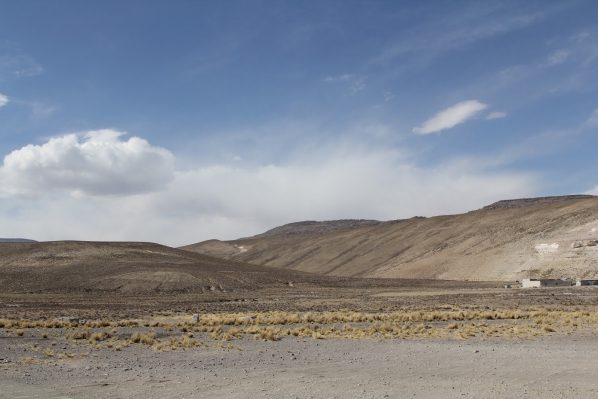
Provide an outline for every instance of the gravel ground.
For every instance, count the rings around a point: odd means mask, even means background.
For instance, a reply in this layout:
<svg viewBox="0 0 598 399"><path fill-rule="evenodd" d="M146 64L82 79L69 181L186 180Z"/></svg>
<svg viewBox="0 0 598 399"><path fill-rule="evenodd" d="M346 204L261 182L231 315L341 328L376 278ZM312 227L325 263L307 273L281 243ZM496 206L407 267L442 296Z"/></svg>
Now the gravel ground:
<svg viewBox="0 0 598 399"><path fill-rule="evenodd" d="M461 398L465 397L486 398L551 398L570 397L589 398L598 396L598 382L595 371L598 367L598 349L594 330L588 330L567 336L545 337L532 340L496 339L445 340L437 339L397 340L303 339L286 337L276 342L257 341L250 337L230 342L243 349L196 348L158 353L146 347L133 345L122 350L103 349L90 352L84 345L71 351L76 355L71 359L48 359L46 363L36 364L18 363L17 357L30 356L31 341L0 341L0 397L7 398L245 398L263 397L268 398ZM79 353L89 354L80 358Z"/></svg>

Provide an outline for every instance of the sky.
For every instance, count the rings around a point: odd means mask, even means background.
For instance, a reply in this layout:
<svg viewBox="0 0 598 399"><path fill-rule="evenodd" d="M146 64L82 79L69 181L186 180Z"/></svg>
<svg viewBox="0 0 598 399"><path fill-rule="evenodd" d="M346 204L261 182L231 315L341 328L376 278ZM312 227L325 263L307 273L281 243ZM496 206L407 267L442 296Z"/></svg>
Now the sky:
<svg viewBox="0 0 598 399"><path fill-rule="evenodd" d="M596 1L299 1L62 1L0 0L0 236L47 240L148 241L178 246L210 239L232 239L251 236L280 225L303 220L365 219L387 220L468 212L502 199L587 193L598 195L598 5Z"/></svg>

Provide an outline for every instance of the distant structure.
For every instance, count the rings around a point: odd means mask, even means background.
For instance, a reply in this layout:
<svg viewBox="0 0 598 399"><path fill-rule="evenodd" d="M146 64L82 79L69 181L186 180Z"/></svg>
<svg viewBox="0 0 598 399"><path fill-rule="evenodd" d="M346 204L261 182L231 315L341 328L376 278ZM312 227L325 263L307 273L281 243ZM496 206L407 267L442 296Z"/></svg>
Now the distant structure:
<svg viewBox="0 0 598 399"><path fill-rule="evenodd" d="M569 286L569 287L573 285L573 281L566 279L522 279L522 288L529 288L552 287L562 287Z"/></svg>
<svg viewBox="0 0 598 399"><path fill-rule="evenodd" d="M552 287L559 287L582 286L598 286L598 279L576 279L575 281L568 279L521 279L522 288L529 288Z"/></svg>

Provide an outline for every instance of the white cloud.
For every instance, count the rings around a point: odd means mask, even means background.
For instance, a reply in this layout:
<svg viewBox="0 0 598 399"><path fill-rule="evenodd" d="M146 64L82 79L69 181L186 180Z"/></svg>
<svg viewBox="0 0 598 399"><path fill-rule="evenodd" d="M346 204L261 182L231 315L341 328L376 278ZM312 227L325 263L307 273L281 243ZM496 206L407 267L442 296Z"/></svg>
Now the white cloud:
<svg viewBox="0 0 598 399"><path fill-rule="evenodd" d="M420 127L414 127L413 132L421 134L427 134L437 132L451 128L466 121L479 112L487 108L488 106L475 100L470 100L468 101L461 102L438 113L432 118L428 120Z"/></svg>
<svg viewBox="0 0 598 399"><path fill-rule="evenodd" d="M489 120L503 118L507 117L507 113L498 111L496 111L491 113L484 119Z"/></svg>
<svg viewBox="0 0 598 399"><path fill-rule="evenodd" d="M361 91L365 89L366 85L365 83L366 77L353 74L344 74L339 76L334 77L330 76L324 79L324 82L331 83L338 83L340 82L344 83L348 83L349 85L346 95L352 96Z"/></svg>
<svg viewBox="0 0 598 399"><path fill-rule="evenodd" d="M8 102L9 101L7 96L0 94L0 107L1 107L7 104Z"/></svg>
<svg viewBox="0 0 598 399"><path fill-rule="evenodd" d="M570 54L570 52L566 50L559 50L555 52L548 56L546 62L541 65L547 67L556 65L564 63L566 61Z"/></svg>
<svg viewBox="0 0 598 399"><path fill-rule="evenodd" d="M36 102L31 102L26 104L31 108L31 114L32 118L36 120L48 118L53 115L61 109L61 105L53 105Z"/></svg>
<svg viewBox="0 0 598 399"><path fill-rule="evenodd" d="M68 191L74 196L130 195L163 189L174 177L173 166L174 158L168 150L162 148L150 146L148 142L137 137L132 137L127 141L121 141L119 137L125 133L107 129L87 132L81 141L75 133L51 139L43 145L28 145L5 156L3 164L0 168L0 196L7 197L13 196L36 197L48 192L59 191Z"/></svg>
<svg viewBox="0 0 598 399"><path fill-rule="evenodd" d="M585 31L578 34L570 36L569 39L570 40L580 42L584 41L584 40L590 36L589 32Z"/></svg>
<svg viewBox="0 0 598 399"><path fill-rule="evenodd" d="M339 82L348 81L353 79L355 75L351 74L344 74L342 75L334 77L330 76L329 76L324 79L325 82L333 83L335 82Z"/></svg>
<svg viewBox="0 0 598 399"><path fill-rule="evenodd" d="M587 120L583 126L586 127L594 127L598 126L598 109L596 109L590 116Z"/></svg>
<svg viewBox="0 0 598 399"><path fill-rule="evenodd" d="M34 76L42 74L44 71L43 67L31 57L25 54L14 54L8 55L0 56L0 78L10 75L18 78Z"/></svg>
<svg viewBox="0 0 598 399"><path fill-rule="evenodd" d="M391 100L391 99L395 97L390 91L385 91L384 94L384 100L387 102Z"/></svg>
<svg viewBox="0 0 598 399"><path fill-rule="evenodd" d="M30 183L15 187L14 178L8 182L13 189L34 191L39 197L24 201L18 197L6 197L0 201L0 236L20 236L42 240L69 239L98 240L137 240L158 242L170 245L182 245L211 238L230 239L257 234L278 225L301 220L326 220L344 218L370 218L382 220L455 213L476 209L500 199L531 195L535 181L533 175L518 173L492 173L476 160L458 160L428 168L417 167L394 151L370 150L348 145L302 156L287 165L237 166L212 165L174 172L174 179L166 186L163 178L157 190L137 190L138 186L147 187L149 179L172 175L169 152L164 153L142 140L141 150L131 151L142 158L147 153L159 155L152 161L130 161L126 166L118 150L106 150L107 155L114 156L119 162L107 162L101 151L92 148L84 157L80 147L92 141L107 145L127 146L129 142L118 141L118 132L96 133L84 143L79 143L76 137L65 136L19 154L21 165L5 161L1 174L1 187L5 187L7 171ZM96 196L73 196L63 190L79 190ZM135 170L133 178L119 183L126 171ZM128 184L137 185L126 190L109 190L105 187L122 187ZM67 165L67 159L81 159L86 161ZM116 191L120 194L138 194L117 196L101 196ZM44 178L33 180L30 174L39 174ZM90 185L87 180L105 182ZM106 173L97 171L102 168L109 169ZM95 156L103 160L89 160ZM58 175L59 170L69 176Z"/></svg>
<svg viewBox="0 0 598 399"><path fill-rule="evenodd" d="M353 96L354 95L358 92L365 89L366 86L364 77L358 79L350 86L349 91L349 95Z"/></svg>

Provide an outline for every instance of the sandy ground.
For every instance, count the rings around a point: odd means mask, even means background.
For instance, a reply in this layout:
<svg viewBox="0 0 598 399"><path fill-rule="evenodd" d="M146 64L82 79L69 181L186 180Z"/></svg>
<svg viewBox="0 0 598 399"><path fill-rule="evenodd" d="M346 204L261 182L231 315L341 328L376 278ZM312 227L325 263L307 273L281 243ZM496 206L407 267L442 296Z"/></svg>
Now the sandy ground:
<svg viewBox="0 0 598 399"><path fill-rule="evenodd" d="M120 351L105 349L92 352L91 356L77 359L53 360L46 364L24 364L11 362L0 364L0 398L256 398L461 398L465 397L484 398L553 398L567 397L592 398L598 395L596 372L598 365L598 348L594 330L567 336L547 337L530 340L500 339L443 340L439 339L398 340L301 339L288 337L276 342L261 342L249 337L234 343L243 349L197 348L158 353L146 348L133 346ZM0 344L0 357L6 359L22 351L17 340L10 343L6 340Z"/></svg>

